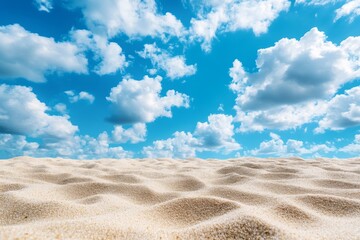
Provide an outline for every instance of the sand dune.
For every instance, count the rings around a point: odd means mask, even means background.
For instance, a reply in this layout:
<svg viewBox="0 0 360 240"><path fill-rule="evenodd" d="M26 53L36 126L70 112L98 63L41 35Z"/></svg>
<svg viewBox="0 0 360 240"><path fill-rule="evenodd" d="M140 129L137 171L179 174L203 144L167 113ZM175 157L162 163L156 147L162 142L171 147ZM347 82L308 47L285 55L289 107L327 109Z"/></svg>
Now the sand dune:
<svg viewBox="0 0 360 240"><path fill-rule="evenodd" d="M360 239L360 159L336 160L323 159L305 160L296 158L280 159L258 159L248 158L224 160L202 160L198 159L178 160L165 159L121 160L104 159L96 161L53 159L37 159L25 157L0 161L0 239L247 239Z"/></svg>

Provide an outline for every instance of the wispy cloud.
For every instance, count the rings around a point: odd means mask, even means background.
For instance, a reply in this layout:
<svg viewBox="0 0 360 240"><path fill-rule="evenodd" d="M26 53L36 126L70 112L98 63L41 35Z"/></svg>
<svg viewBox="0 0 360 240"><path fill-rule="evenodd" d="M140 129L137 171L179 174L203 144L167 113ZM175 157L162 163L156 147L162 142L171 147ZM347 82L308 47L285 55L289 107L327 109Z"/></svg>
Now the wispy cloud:
<svg viewBox="0 0 360 240"><path fill-rule="evenodd" d="M187 65L186 60L184 56L171 56L166 50L158 48L155 43L153 44L145 44L143 51L139 52L139 55L144 58L150 59L154 67L161 70L165 71L167 77L171 79L176 79L184 77L193 75L196 73L197 69L196 65Z"/></svg>
<svg viewBox="0 0 360 240"><path fill-rule="evenodd" d="M95 97L91 94L87 92L83 91L82 91L77 94L73 91L72 90L68 90L64 92L68 97L70 102L73 103L75 103L82 100L85 101L89 102L91 104L95 101Z"/></svg>

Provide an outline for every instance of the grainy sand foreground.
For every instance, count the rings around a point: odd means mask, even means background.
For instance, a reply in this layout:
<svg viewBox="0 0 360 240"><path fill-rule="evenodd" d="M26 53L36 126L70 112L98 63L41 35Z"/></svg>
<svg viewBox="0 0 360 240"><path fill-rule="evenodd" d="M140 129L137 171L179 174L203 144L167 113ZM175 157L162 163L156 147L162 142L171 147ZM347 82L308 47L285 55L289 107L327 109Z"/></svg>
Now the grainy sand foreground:
<svg viewBox="0 0 360 240"><path fill-rule="evenodd" d="M110 160L86 161L55 159L38 159L22 157L9 160L0 161L0 239L193 239L360 239L360 159L334 160L268 159L201 160L197 159L185 160Z"/></svg>

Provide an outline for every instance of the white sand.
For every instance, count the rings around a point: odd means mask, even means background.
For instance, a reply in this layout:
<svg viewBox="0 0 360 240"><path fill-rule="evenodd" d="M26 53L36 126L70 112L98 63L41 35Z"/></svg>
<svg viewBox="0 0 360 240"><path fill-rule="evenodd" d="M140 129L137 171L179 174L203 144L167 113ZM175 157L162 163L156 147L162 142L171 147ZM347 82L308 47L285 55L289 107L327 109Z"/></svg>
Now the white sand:
<svg viewBox="0 0 360 240"><path fill-rule="evenodd" d="M22 157L14 159L0 161L0 239L193 239L360 239L360 159L338 160L328 160L322 159L307 161L299 159L269 159L203 160L196 159L186 160L110 160L86 161L55 159L38 159Z"/></svg>

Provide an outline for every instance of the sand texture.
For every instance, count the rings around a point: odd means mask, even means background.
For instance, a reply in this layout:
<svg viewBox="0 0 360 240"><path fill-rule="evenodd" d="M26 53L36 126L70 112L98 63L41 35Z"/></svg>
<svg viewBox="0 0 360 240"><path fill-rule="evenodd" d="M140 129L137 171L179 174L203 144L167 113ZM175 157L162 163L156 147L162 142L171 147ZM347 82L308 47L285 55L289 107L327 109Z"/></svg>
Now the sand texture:
<svg viewBox="0 0 360 240"><path fill-rule="evenodd" d="M198 159L180 160L163 159L125 160L116 160L104 159L95 161L52 159L38 159L22 157L0 161L0 239L192 239L360 239L360 159L336 160L319 159L313 160L304 160L295 158L279 159L258 159L248 158L224 160L202 160Z"/></svg>

